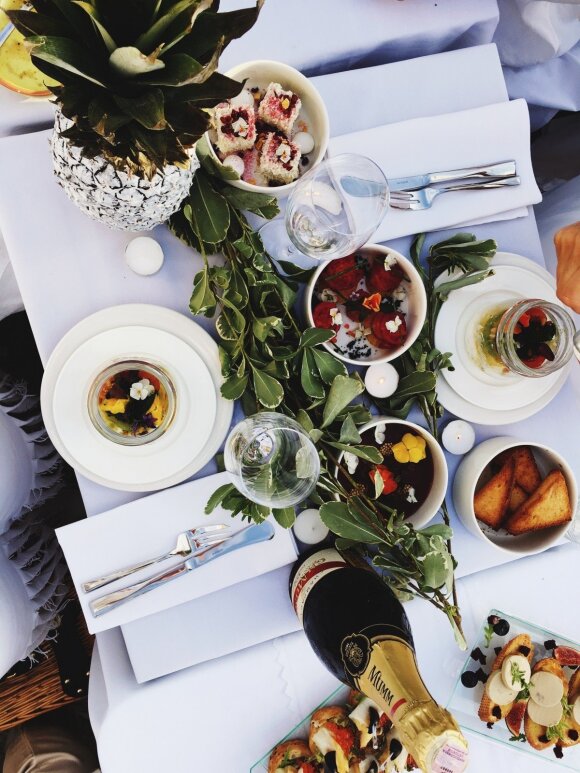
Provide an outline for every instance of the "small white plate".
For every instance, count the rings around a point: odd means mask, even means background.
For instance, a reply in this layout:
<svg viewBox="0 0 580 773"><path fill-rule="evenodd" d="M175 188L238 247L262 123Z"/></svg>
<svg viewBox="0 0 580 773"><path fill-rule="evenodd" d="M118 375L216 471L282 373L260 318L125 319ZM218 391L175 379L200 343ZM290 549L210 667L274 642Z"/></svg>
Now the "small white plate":
<svg viewBox="0 0 580 773"><path fill-rule="evenodd" d="M458 395L448 384L444 378L438 378L437 391L438 400L445 409L456 416L477 424L501 426L522 421L539 412L555 398L563 386L568 376L569 368L565 367L559 373L559 378L553 385L541 398L530 404L521 408L505 411L488 409L477 406ZM544 267L529 259L513 253L497 252L489 265L496 267L502 265L521 267L543 279L554 289L555 285L555 279Z"/></svg>
<svg viewBox="0 0 580 773"><path fill-rule="evenodd" d="M199 355L180 339L168 332L140 326L129 326L97 334L74 351L61 369L53 394L53 411L58 434L67 449L79 464L115 485L143 486L154 480L165 478L188 465L189 461L200 452L211 434L215 422L216 404L215 389L207 367ZM140 446L128 446L117 444L102 436L93 425L88 414L87 399L93 379L114 360L139 359L154 362L168 373L176 388L176 407L174 419L165 433L154 441Z"/></svg>
<svg viewBox="0 0 580 773"><path fill-rule="evenodd" d="M435 332L435 344L441 351L453 351L454 371L443 371L444 378L455 392L469 402L484 408L501 411L517 409L539 400L558 380L559 372L542 378L530 379L511 373L504 374L489 367L482 367L475 344L478 328L482 318L495 307L506 307L524 298L537 298L559 303L551 285L537 274L521 267L494 264L495 274L482 282L453 291L442 307L437 320Z"/></svg>
<svg viewBox="0 0 580 773"><path fill-rule="evenodd" d="M62 457L82 475L101 485L120 490L145 492L157 490L175 485L189 478L205 466L219 449L230 427L233 411L233 402L224 399L219 392L222 381L217 345L206 331L191 319L168 308L144 304L128 304L104 309L82 320L66 334L56 346L46 366L41 391L41 405L46 428L52 441ZM190 439L184 438L189 444L188 458L185 464L177 460L175 465L166 467L167 474L162 475L158 468L146 482L117 481L102 475L81 463L70 452L59 433L53 406L53 399L61 371L76 350L92 338L107 331L113 331L126 326L143 327L156 331L164 331L186 345L186 350L181 350L184 357L189 360L198 356L202 361L213 385L214 403L214 420L210 430L198 443L197 428L189 426ZM194 381L192 383L193 395L188 396L189 403L195 403L198 399ZM164 352L150 352L151 359L162 360ZM148 445L152 452L161 441L162 437ZM99 362L93 360L93 368L98 369ZM85 420L90 423L88 414ZM176 350L179 344L174 343ZM172 433L173 427L167 432Z"/></svg>

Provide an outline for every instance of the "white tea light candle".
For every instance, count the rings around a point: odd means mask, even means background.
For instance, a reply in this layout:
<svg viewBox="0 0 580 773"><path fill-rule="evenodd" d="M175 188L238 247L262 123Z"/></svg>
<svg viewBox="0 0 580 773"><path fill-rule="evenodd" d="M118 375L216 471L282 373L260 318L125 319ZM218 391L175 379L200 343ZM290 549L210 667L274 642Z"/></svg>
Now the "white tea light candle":
<svg viewBox="0 0 580 773"><path fill-rule="evenodd" d="M293 527L294 533L297 539L306 544L316 544L325 539L329 532L328 528L323 522L320 517L319 510L314 508L310 508L301 512L297 517Z"/></svg>
<svg viewBox="0 0 580 773"><path fill-rule="evenodd" d="M377 363L369 367L366 372L364 381L367 392L371 395L378 398L386 398L394 394L398 386L399 380L399 375L395 368L389 363Z"/></svg>
<svg viewBox="0 0 580 773"><path fill-rule="evenodd" d="M154 239L150 237L141 236L133 239L127 244L125 251L125 256L128 266L136 273L143 276L152 275L159 271L163 264L164 260L164 253L159 243Z"/></svg>
<svg viewBox="0 0 580 773"><path fill-rule="evenodd" d="M467 422L460 420L454 420L449 423L442 432L442 442L445 449L455 455L462 455L467 453L473 448L475 441L475 432L472 426Z"/></svg>

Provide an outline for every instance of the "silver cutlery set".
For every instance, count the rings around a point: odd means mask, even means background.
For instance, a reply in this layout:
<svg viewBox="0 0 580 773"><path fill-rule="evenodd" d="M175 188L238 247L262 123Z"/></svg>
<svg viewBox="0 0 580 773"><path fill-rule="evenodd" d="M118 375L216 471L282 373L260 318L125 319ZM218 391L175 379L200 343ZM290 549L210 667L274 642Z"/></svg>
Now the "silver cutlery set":
<svg viewBox="0 0 580 773"><path fill-rule="evenodd" d="M436 172L414 176L388 179L389 203L391 207L404 210L422 210L430 208L435 198L440 194L455 191L479 190L483 189L509 187L520 185L521 180L516 174L516 163L512 160L489 165ZM377 183L352 177L345 177L340 180L344 190L351 195L359 197L378 195Z"/></svg>
<svg viewBox="0 0 580 773"><path fill-rule="evenodd" d="M167 570L98 598L90 603L92 614L97 617L110 611L130 600L144 594L192 571L222 556L248 546L272 539L275 532L273 525L268 521L251 525L233 534L225 524L212 525L189 530L178 535L175 548L164 554L132 565L86 582L81 585L82 589L86 594L145 568L177 556L187 557L186 560Z"/></svg>

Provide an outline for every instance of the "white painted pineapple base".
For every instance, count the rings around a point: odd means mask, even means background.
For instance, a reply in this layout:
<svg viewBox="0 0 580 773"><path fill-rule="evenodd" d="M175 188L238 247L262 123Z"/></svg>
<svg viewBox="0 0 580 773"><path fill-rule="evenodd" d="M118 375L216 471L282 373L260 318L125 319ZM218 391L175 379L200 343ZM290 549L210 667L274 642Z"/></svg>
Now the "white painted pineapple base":
<svg viewBox="0 0 580 773"><path fill-rule="evenodd" d="M169 164L161 172L157 172L151 180L117 170L102 155L91 158L84 156L80 147L74 145L59 134L72 124L58 109L55 118L55 129L51 139L54 171L59 183L71 201L91 217L104 223L111 228L134 231L147 231L168 220L188 193L193 176L200 164L192 150L190 168L185 170Z"/></svg>

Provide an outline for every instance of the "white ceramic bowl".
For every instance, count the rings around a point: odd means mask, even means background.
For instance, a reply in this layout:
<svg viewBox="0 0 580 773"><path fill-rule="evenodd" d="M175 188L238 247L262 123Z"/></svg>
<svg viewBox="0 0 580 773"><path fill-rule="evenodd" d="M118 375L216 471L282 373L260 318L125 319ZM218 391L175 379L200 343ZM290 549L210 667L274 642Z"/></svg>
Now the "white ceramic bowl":
<svg viewBox="0 0 580 773"><path fill-rule="evenodd" d="M281 62L266 60L258 60L240 64L228 71L226 76L236 80L247 80L245 88L258 87L264 90L270 82L278 82L285 88L294 91L300 98L303 104L297 121L303 120L307 125L309 132L313 136L315 143L314 150L308 155L310 163L301 169L305 171L312 169L322 160L326 152L329 139L329 121L326 107L320 95L308 79L297 70ZM244 190L263 193L280 198L288 196L297 181L284 185L270 187L251 184L240 179L229 181L231 185ZM206 132L204 136L211 154L218 163L220 163Z"/></svg>
<svg viewBox="0 0 580 773"><path fill-rule="evenodd" d="M384 353L364 359L354 360L338 352L330 342L322 345L335 357L350 364L362 366L394 360L410 348L421 332L427 313L427 301L425 288L421 278L411 261L396 251L383 245L368 243L356 252L372 251L384 255L394 256L408 278L409 282L405 284L409 311L406 316L407 330L407 338L402 346L388 351L382 349ZM314 289L319 277L332 260L322 262L313 274L306 288L304 296L306 318L310 326L314 327L314 321L312 309Z"/></svg>
<svg viewBox="0 0 580 773"><path fill-rule="evenodd" d="M502 436L489 439L476 446L461 462L457 469L453 484L453 501L458 516L468 530L477 537L505 552L520 554L532 554L540 552L560 541L570 524L566 524L520 535L510 535L504 531L495 532L476 518L473 505L474 497L478 482L485 468L497 455L511 448L525 445L530 447L543 478L553 469L560 469L565 477L572 505L575 509L578 498L578 487L573 471L561 455L542 443L526 442L512 437Z"/></svg>
<svg viewBox="0 0 580 773"><path fill-rule="evenodd" d="M417 529L424 527L437 514L446 495L448 480L448 472L447 463L442 448L428 430L414 423L396 418L383 416L375 418L359 428L359 433L362 434L382 423L403 425L413 432L423 437L426 442L433 459L433 483L427 499L415 513L406 519L410 523ZM343 452L339 457L339 461L343 458Z"/></svg>

